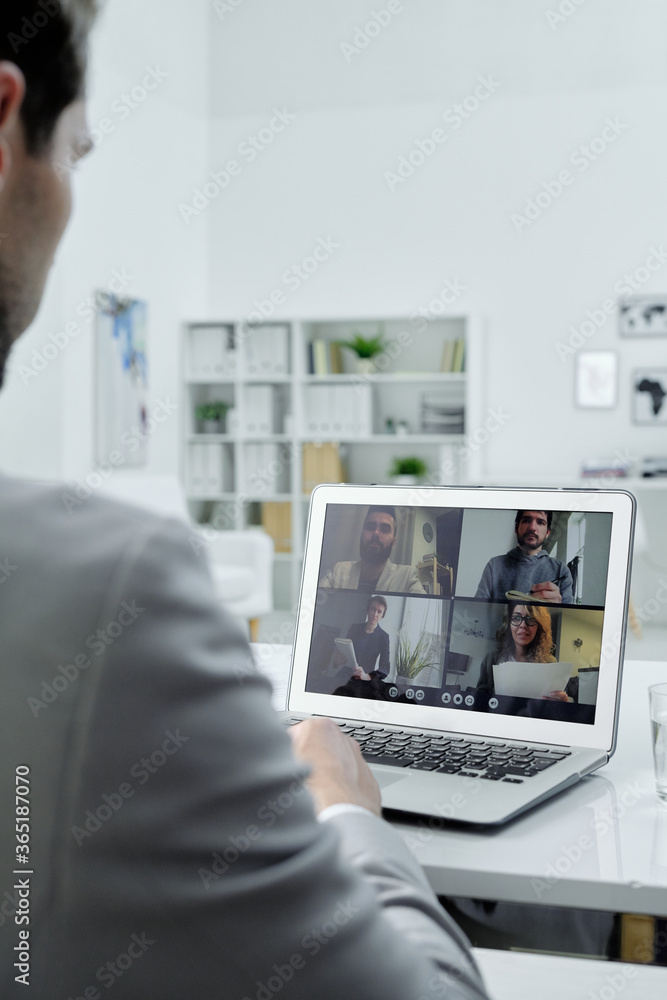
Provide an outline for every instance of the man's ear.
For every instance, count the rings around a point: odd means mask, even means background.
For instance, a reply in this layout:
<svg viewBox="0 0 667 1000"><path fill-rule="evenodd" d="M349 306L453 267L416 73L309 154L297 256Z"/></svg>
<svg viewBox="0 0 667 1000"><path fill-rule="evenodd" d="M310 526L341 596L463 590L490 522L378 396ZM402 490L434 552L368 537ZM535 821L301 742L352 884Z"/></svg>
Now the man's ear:
<svg viewBox="0 0 667 1000"><path fill-rule="evenodd" d="M12 166L11 145L10 140L16 132L19 121L19 112L25 93L26 86L24 74L15 64L8 61L0 61L0 191L4 186Z"/></svg>

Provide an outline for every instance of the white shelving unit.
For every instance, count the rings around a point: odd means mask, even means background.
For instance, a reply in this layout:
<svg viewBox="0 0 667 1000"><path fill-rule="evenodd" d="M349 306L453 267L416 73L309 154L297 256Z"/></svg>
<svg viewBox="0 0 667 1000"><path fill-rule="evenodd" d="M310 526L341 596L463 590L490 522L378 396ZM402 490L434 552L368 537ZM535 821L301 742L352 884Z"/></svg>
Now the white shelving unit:
<svg viewBox="0 0 667 1000"><path fill-rule="evenodd" d="M428 464L430 482L450 484L479 481L481 449L464 449L467 438L483 424L482 336L476 320L454 315L420 322L427 330L418 329L407 319L281 321L254 327L222 321L189 322L184 329L183 350L184 393L181 472L193 518L212 522L221 528L241 528L264 523L276 541L276 601L290 608L298 595L309 493L304 491L304 445L323 446L324 468L332 468L332 443L338 446L346 481L357 483L389 482L389 469L395 457L419 457ZM387 347L372 373L357 373L354 354L343 348L344 373L313 374L308 371L310 342L341 342L356 333L373 337L381 323ZM464 415L464 433L445 434L422 431L425 395L435 396L445 409L461 408ZM195 420L196 405L221 400L230 406L224 433L202 433ZM440 372L445 342L465 339L464 372ZM388 433L388 419L407 428L407 434Z"/></svg>

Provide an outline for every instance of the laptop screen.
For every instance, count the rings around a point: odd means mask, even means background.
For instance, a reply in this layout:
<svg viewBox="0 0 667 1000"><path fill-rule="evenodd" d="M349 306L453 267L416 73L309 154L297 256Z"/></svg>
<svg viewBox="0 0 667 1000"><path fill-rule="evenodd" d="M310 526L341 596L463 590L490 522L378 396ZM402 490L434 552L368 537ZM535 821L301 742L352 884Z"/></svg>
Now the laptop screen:
<svg viewBox="0 0 667 1000"><path fill-rule="evenodd" d="M582 499L582 509L555 510L381 502L325 503L319 541L316 593L310 626L305 692L328 697L330 714L349 715L343 704L350 699L426 708L452 709L482 715L595 725L596 715L614 513L593 508ZM385 490L394 498L410 499L397 490Z"/></svg>

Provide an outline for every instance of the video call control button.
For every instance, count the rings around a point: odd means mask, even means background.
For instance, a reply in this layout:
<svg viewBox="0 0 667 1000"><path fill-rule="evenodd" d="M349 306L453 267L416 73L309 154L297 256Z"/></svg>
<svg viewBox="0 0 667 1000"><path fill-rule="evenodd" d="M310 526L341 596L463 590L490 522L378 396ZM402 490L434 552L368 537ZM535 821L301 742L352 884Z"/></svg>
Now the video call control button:
<svg viewBox="0 0 667 1000"><path fill-rule="evenodd" d="M414 689L410 688L409 687L406 691L406 698L410 700L414 700L415 694Z"/></svg>
<svg viewBox="0 0 667 1000"><path fill-rule="evenodd" d="M393 685L389 687L388 692L389 696L393 698L397 697L399 693L397 687Z"/></svg>
<svg viewBox="0 0 667 1000"><path fill-rule="evenodd" d="M490 709L494 710L498 707L499 703L498 699L495 697L491 697L488 704Z"/></svg>
<svg viewBox="0 0 667 1000"><path fill-rule="evenodd" d="M453 696L453 701L455 705L461 705L463 702L463 696L458 693Z"/></svg>
<svg viewBox="0 0 667 1000"><path fill-rule="evenodd" d="M474 705L475 700L473 695L470 694L465 697L465 702L466 706L470 707Z"/></svg>
<svg viewBox="0 0 667 1000"><path fill-rule="evenodd" d="M421 701L425 698L425 694L423 690L417 690L415 696L416 700Z"/></svg>
<svg viewBox="0 0 667 1000"><path fill-rule="evenodd" d="M441 701L445 704L450 704L452 695L448 692L444 692L441 697Z"/></svg>

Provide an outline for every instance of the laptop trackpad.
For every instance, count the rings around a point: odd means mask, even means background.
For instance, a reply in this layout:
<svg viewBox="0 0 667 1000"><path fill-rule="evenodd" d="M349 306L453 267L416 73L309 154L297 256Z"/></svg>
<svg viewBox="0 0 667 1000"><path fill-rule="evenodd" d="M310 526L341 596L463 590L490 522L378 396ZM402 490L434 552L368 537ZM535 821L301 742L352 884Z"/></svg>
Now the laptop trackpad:
<svg viewBox="0 0 667 1000"><path fill-rule="evenodd" d="M401 773L393 774L389 771L385 769L380 770L373 768L373 773L381 790L399 781L403 780L406 776Z"/></svg>

